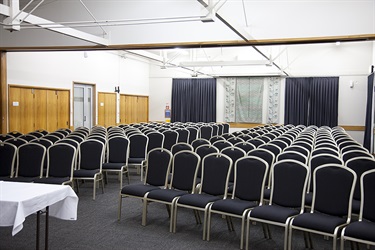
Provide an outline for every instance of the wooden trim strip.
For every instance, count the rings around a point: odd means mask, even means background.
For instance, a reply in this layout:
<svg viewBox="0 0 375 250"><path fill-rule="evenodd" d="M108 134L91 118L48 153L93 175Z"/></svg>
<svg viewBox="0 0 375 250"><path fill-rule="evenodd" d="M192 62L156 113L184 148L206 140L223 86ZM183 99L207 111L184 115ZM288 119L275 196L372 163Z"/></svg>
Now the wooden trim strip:
<svg viewBox="0 0 375 250"><path fill-rule="evenodd" d="M349 125L338 125L343 128L347 131L365 131L365 126L361 126Z"/></svg>
<svg viewBox="0 0 375 250"><path fill-rule="evenodd" d="M230 128L245 128L243 129L251 128L259 126L263 126L266 124L256 123L228 123L230 124ZM365 131L365 126L351 125L338 125L343 128L347 131Z"/></svg>
<svg viewBox="0 0 375 250"><path fill-rule="evenodd" d="M8 101L7 94L7 63L6 58L7 60L7 53L5 52L1 52L0 50L0 100L1 98L0 105L1 106L0 113L0 120L1 118L0 125L0 133L3 134L7 133L8 127L7 129L8 120L7 105Z"/></svg>
<svg viewBox="0 0 375 250"><path fill-rule="evenodd" d="M124 44L104 46L103 45L87 46L36 46L14 47L0 47L0 51L24 52L27 51L72 51L95 50L118 50L159 49L186 48L199 48L222 47L249 46L283 45L306 44L326 43L345 42L370 41L375 40L375 34L361 34L357 35L337 36L312 37L292 38L279 38L271 39L249 40L246 41L242 40L220 41L192 42L168 43L144 44Z"/></svg>
<svg viewBox="0 0 375 250"><path fill-rule="evenodd" d="M72 90L68 88L56 88L50 87L36 86L22 85L12 84L8 84L9 88L12 87L22 88L33 89L38 89L53 90L70 91Z"/></svg>

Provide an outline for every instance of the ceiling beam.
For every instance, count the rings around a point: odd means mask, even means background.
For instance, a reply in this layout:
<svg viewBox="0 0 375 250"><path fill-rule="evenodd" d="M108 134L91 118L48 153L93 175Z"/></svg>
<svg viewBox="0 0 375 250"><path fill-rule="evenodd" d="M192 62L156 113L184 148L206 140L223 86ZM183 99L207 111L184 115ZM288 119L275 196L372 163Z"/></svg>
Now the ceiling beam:
<svg viewBox="0 0 375 250"><path fill-rule="evenodd" d="M81 40L82 40L96 44L105 46L109 45L108 39L103 38L84 32L62 25L53 22L30 14L25 12L21 12L17 17L17 19L23 20L23 21L45 29L75 38ZM0 4L0 15L3 15L9 18L12 18L11 9L10 7L2 4ZM2 23L5 29L8 25L12 26L12 23L8 24L6 23ZM51 24L53 28L49 27ZM22 32L21 30L16 32Z"/></svg>

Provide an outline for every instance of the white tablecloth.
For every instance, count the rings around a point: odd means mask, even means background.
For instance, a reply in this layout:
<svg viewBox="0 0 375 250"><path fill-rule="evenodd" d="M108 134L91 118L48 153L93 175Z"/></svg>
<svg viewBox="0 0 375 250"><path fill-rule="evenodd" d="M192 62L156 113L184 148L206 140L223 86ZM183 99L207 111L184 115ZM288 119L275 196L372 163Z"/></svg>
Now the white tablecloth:
<svg viewBox="0 0 375 250"><path fill-rule="evenodd" d="M77 218L78 197L77 196L70 186L46 184L27 183L15 182L8 182L0 181L0 226L13 226L12 235L17 234L23 227L23 223L26 217L49 206L49 215L58 218L66 220L76 220Z"/></svg>

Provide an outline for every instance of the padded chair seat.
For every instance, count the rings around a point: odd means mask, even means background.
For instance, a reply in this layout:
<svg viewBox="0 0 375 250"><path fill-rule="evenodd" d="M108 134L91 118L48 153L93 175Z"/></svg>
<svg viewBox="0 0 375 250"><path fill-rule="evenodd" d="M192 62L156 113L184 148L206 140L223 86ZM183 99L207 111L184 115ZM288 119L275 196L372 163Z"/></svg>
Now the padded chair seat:
<svg viewBox="0 0 375 250"><path fill-rule="evenodd" d="M155 189L157 190L153 190L148 194L147 198L152 199L159 200L167 202L172 202L173 199L179 196L181 196L187 194L189 194L185 191L178 190L172 189Z"/></svg>
<svg viewBox="0 0 375 250"><path fill-rule="evenodd" d="M274 205L262 205L264 206L255 207L251 212L250 216L253 218L268 220L283 223L285 223L288 217L296 215L297 215L300 211L292 208L283 207Z"/></svg>
<svg viewBox="0 0 375 250"><path fill-rule="evenodd" d="M124 163L103 163L102 165L102 169L104 170L109 169L113 170L114 169L121 170L121 168L126 164Z"/></svg>
<svg viewBox="0 0 375 250"><path fill-rule="evenodd" d="M70 179L70 177L51 177L45 178L46 177L42 178L41 178L34 180L34 183L38 183L51 184L60 184L60 185L65 182L68 182Z"/></svg>
<svg viewBox="0 0 375 250"><path fill-rule="evenodd" d="M336 227L338 226L346 223L346 220L344 218L318 213L305 213L296 217L293 221L293 226L301 227L319 231L333 234Z"/></svg>
<svg viewBox="0 0 375 250"><path fill-rule="evenodd" d="M375 242L375 223L366 221L358 221L351 223L346 227L345 232L345 236L347 237L351 237L364 240L369 241Z"/></svg>
<svg viewBox="0 0 375 250"><path fill-rule="evenodd" d="M214 202L211 208L213 210L220 211L224 211L233 214L242 215L245 210L249 208L251 208L257 206L256 202L248 201L237 199L222 199L224 200L219 200Z"/></svg>
<svg viewBox="0 0 375 250"><path fill-rule="evenodd" d="M81 178L79 177L87 178L91 178L89 177L93 178L95 175L96 174L100 172L100 170L99 169L91 170L81 169L77 169L79 170L74 170L74 175L73 173L74 178Z"/></svg>
<svg viewBox="0 0 375 250"><path fill-rule="evenodd" d="M122 188L121 193L122 194L134 196L143 197L146 193L156 189L160 189L160 187L150 185L138 184L131 184L133 185L128 185Z"/></svg>
<svg viewBox="0 0 375 250"><path fill-rule="evenodd" d="M206 194L188 194L180 197L178 201L179 204L190 205L196 207L205 208L206 205L211 202L216 201L222 199L219 197Z"/></svg>
<svg viewBox="0 0 375 250"><path fill-rule="evenodd" d="M128 164L140 164L144 161L146 160L143 158L128 158Z"/></svg>
<svg viewBox="0 0 375 250"><path fill-rule="evenodd" d="M357 216L360 212L360 200L353 199L352 202L352 212L353 214L357 214Z"/></svg>

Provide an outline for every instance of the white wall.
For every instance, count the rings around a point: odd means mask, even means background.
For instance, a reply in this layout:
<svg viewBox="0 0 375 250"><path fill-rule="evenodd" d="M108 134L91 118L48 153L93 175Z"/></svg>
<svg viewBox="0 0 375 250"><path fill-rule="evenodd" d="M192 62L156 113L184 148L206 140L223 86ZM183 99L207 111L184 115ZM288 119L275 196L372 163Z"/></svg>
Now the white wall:
<svg viewBox="0 0 375 250"><path fill-rule="evenodd" d="M129 57L125 59L120 57L114 52L89 51L85 53L83 52L19 52L7 53L7 80L8 84L24 85L39 87L68 89L72 90L73 82L78 82L95 84L97 88L97 92L114 92L115 86L120 86L120 92L126 94L149 95L149 66L147 62ZM73 123L72 114L73 110L71 101L71 125ZM71 90L71 100L73 99Z"/></svg>

